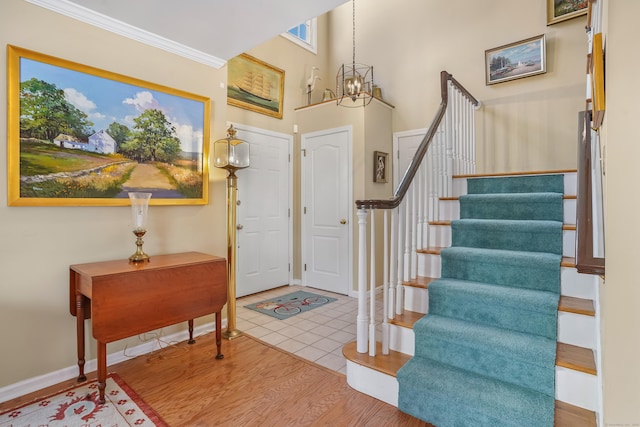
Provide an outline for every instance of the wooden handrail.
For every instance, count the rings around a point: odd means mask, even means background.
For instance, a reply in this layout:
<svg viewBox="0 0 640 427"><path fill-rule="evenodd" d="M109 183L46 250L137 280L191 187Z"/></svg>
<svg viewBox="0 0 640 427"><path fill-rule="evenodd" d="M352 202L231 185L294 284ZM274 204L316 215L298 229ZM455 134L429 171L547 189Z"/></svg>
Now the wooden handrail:
<svg viewBox="0 0 640 427"><path fill-rule="evenodd" d="M447 108L448 102L448 84L449 80L474 106L479 106L479 101L474 98L451 74L446 71L441 71L441 102L434 118L426 134L418 148L410 164L392 198L388 199L380 199L358 200L355 202L358 209L393 209L400 205L414 178L420 165L443 118Z"/></svg>
<svg viewBox="0 0 640 427"><path fill-rule="evenodd" d="M576 257L575 263L578 273L605 275L605 258L595 257L593 250L593 229L594 225L593 220L592 177L591 134L590 124L591 122L591 111L581 112L580 119L580 129L581 135L579 139L578 150L577 194L576 223L577 228Z"/></svg>

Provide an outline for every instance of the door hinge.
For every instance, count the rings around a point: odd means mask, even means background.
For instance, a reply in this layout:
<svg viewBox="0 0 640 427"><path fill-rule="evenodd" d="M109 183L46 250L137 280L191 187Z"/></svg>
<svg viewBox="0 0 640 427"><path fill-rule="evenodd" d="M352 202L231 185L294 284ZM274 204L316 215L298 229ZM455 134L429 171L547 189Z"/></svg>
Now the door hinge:
<svg viewBox="0 0 640 427"><path fill-rule="evenodd" d="M288 212L288 218L292 217L291 216L291 210L289 207Z"/></svg>
<svg viewBox="0 0 640 427"><path fill-rule="evenodd" d="M306 157L306 149L303 149L301 150L304 157Z"/></svg>
<svg viewBox="0 0 640 427"><path fill-rule="evenodd" d="M306 273L307 269L307 266L305 262L304 266L304 270Z"/></svg>
<svg viewBox="0 0 640 427"><path fill-rule="evenodd" d="M291 272L291 265L289 262L288 267L288 272Z"/></svg>
<svg viewBox="0 0 640 427"><path fill-rule="evenodd" d="M305 206L303 209L303 213L306 214L307 213L307 209Z"/></svg>

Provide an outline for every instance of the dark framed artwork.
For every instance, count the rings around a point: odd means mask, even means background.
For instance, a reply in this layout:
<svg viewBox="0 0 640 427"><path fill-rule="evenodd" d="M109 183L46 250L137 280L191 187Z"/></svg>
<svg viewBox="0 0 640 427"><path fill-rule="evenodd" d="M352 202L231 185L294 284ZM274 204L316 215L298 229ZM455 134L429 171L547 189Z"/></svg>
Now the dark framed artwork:
<svg viewBox="0 0 640 427"><path fill-rule="evenodd" d="M228 61L227 104L280 119L283 115L284 71L258 59L246 54L242 54Z"/></svg>
<svg viewBox="0 0 640 427"><path fill-rule="evenodd" d="M545 35L537 36L491 49L485 51L485 72L486 84L490 85L511 80L522 78L544 73L546 72L546 60Z"/></svg>
<svg viewBox="0 0 640 427"><path fill-rule="evenodd" d="M547 25L551 25L587 14L589 0L547 0Z"/></svg>
<svg viewBox="0 0 640 427"><path fill-rule="evenodd" d="M88 206L129 205L128 191L152 192L152 205L175 205L206 204L208 200L208 155L210 102L208 98L13 46L8 47L8 204L12 206Z"/></svg>
<svg viewBox="0 0 640 427"><path fill-rule="evenodd" d="M377 183L386 183L388 180L388 153L378 151L374 151L374 156L373 181Z"/></svg>

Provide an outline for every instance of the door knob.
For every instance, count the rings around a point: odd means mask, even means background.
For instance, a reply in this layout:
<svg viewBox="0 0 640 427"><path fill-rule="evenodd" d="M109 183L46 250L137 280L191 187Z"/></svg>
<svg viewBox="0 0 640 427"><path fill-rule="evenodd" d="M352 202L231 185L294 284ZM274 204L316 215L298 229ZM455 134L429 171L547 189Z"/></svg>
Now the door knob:
<svg viewBox="0 0 640 427"><path fill-rule="evenodd" d="M236 224L236 228L237 230L241 230L243 229L243 225L242 224L238 224L237 226Z"/></svg>
<svg viewBox="0 0 640 427"><path fill-rule="evenodd" d="M346 219L341 219L340 222L340 224L344 224L343 225L347 223Z"/></svg>

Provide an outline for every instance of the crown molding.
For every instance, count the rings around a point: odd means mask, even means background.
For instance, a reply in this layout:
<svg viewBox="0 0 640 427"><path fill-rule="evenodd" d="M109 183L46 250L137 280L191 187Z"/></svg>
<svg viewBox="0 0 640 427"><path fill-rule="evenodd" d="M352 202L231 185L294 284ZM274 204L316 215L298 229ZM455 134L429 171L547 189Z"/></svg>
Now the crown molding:
<svg viewBox="0 0 640 427"><path fill-rule="evenodd" d="M84 7L67 0L25 0L25 1L77 20L123 36L128 38L166 51L218 69L225 65L226 61L217 57L205 53L139 28Z"/></svg>

